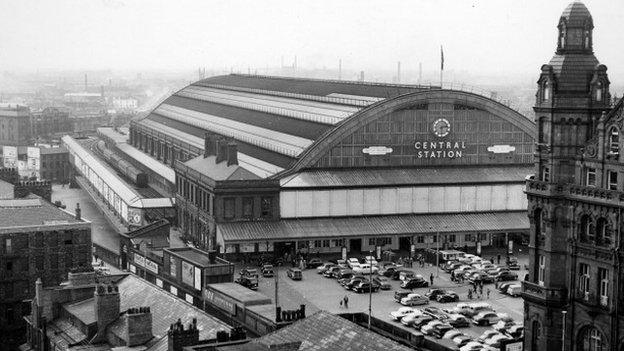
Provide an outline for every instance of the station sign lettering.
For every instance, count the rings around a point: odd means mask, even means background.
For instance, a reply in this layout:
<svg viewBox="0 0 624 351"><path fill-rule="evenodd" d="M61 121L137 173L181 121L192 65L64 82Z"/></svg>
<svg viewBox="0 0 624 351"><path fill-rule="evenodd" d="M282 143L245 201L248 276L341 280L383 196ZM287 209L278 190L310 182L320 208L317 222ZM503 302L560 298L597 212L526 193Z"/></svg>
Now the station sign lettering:
<svg viewBox="0 0 624 351"><path fill-rule="evenodd" d="M463 156L463 152L466 148L466 145L464 141L418 141L413 144L417 152L417 158L460 158Z"/></svg>

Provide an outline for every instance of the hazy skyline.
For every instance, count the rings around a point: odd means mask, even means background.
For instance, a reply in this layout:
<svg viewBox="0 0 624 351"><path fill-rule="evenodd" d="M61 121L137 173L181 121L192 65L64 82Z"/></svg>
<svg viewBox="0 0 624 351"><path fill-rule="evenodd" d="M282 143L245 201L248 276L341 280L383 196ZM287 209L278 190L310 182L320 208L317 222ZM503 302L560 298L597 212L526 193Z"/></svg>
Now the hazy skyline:
<svg viewBox="0 0 624 351"><path fill-rule="evenodd" d="M571 1L507 0L320 1L220 1L88 0L18 1L0 0L0 67L4 70L30 71L52 69L192 69L198 66L241 70L279 66L282 55L286 64L291 64L296 54L300 67L336 69L341 57L344 70L377 69L393 70L400 60L404 71L415 71L421 61L426 72L439 70L440 45L444 46L445 70L463 71L478 75L535 75L541 65L552 57L556 43L556 26L561 13ZM608 66L611 77L624 75L624 65L619 65L623 53L618 44L624 40L618 15L624 12L624 1L594 1L584 1L594 19L594 50L598 59Z"/></svg>

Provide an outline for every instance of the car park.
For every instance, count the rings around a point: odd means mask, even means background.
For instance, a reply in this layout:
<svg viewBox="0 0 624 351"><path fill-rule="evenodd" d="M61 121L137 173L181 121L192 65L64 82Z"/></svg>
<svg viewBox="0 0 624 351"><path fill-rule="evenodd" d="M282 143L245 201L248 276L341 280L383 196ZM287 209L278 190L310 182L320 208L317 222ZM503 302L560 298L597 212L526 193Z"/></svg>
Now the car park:
<svg viewBox="0 0 624 351"><path fill-rule="evenodd" d="M350 269L346 268L348 269L341 269L337 274L336 278L339 280L353 277L356 273Z"/></svg>
<svg viewBox="0 0 624 351"><path fill-rule="evenodd" d="M404 280L401 284L401 288L408 289L420 288L429 286L429 283L422 278L422 276L418 276L408 280Z"/></svg>
<svg viewBox="0 0 624 351"><path fill-rule="evenodd" d="M273 265L267 264L266 264L262 266L261 273L263 277L273 277L274 275L274 269Z"/></svg>
<svg viewBox="0 0 624 351"><path fill-rule="evenodd" d="M412 313L417 309L415 309L411 307L400 307L398 310L390 312L390 315L393 320L399 321L405 316L411 313Z"/></svg>
<svg viewBox="0 0 624 351"><path fill-rule="evenodd" d="M489 329L485 331L478 337L477 341L481 343L495 335L502 334L497 331L493 329Z"/></svg>
<svg viewBox="0 0 624 351"><path fill-rule="evenodd" d="M499 332L503 332L504 331L511 326L515 325L515 322L511 321L507 321L499 320L497 323L492 326L493 329Z"/></svg>
<svg viewBox="0 0 624 351"><path fill-rule="evenodd" d="M337 265L334 264L329 262L326 262L316 268L316 270L318 274L322 274L329 269Z"/></svg>
<svg viewBox="0 0 624 351"><path fill-rule="evenodd" d="M417 319L418 319L424 315L422 311L421 311L417 309L413 312L408 314L401 319L401 323L404 325L408 326L412 326Z"/></svg>
<svg viewBox="0 0 624 351"><path fill-rule="evenodd" d="M353 278L348 282L344 285L344 288L348 290L352 290L354 286L358 285L360 282L364 281L368 281L368 279L363 277L359 277L357 276Z"/></svg>
<svg viewBox="0 0 624 351"><path fill-rule="evenodd" d="M350 268L346 260L344 260L340 259L336 261L336 265L344 269Z"/></svg>
<svg viewBox="0 0 624 351"><path fill-rule="evenodd" d="M324 272L323 275L324 276L328 278L333 278L337 277L341 270L341 268L337 266L334 266Z"/></svg>
<svg viewBox="0 0 624 351"><path fill-rule="evenodd" d="M413 294L411 293L401 300L401 304L404 305L408 306L421 305L428 304L429 300L421 295L419 294Z"/></svg>
<svg viewBox="0 0 624 351"><path fill-rule="evenodd" d="M509 271L502 271L495 275L495 276L498 281L514 281L518 279L518 275Z"/></svg>
<svg viewBox="0 0 624 351"><path fill-rule="evenodd" d="M453 328L450 324L446 323L441 323L443 324L438 324L434 326L433 327L431 333L432 336L434 336L439 339L443 337L446 333L452 330Z"/></svg>
<svg viewBox="0 0 624 351"><path fill-rule="evenodd" d="M289 277L293 280L302 280L302 272L300 269L296 268L289 268L287 271L287 276Z"/></svg>
<svg viewBox="0 0 624 351"><path fill-rule="evenodd" d="M490 304L483 302L478 303L466 304L458 304L459 310L457 313L461 314L467 317L472 317L476 315L481 312L494 312Z"/></svg>
<svg viewBox="0 0 624 351"><path fill-rule="evenodd" d="M347 264L352 270L355 267L360 265L360 263L358 259L356 258L350 258L347 260Z"/></svg>
<svg viewBox="0 0 624 351"><path fill-rule="evenodd" d="M391 278L392 278L397 270L401 268L399 268L394 266L385 266L379 270L378 274L381 275Z"/></svg>
<svg viewBox="0 0 624 351"><path fill-rule="evenodd" d="M378 266L378 262L374 256L365 256L365 257L362 263L366 263L370 264L374 266Z"/></svg>
<svg viewBox="0 0 624 351"><path fill-rule="evenodd" d="M473 316L473 323L477 325L483 326L490 325L497 323L500 319L500 318L495 312L489 311L483 311L476 314L478 315Z"/></svg>
<svg viewBox="0 0 624 351"><path fill-rule="evenodd" d="M459 295L456 293L452 291L448 291L443 294L437 296L436 300L441 303L455 302L459 301Z"/></svg>
<svg viewBox="0 0 624 351"><path fill-rule="evenodd" d="M380 289L383 290L389 290L393 287L392 286L390 283L388 278L384 276L377 276L373 278L373 282L379 285Z"/></svg>
<svg viewBox="0 0 624 351"><path fill-rule="evenodd" d="M321 259L317 258L311 258L307 263L307 268L316 268L322 265L323 263Z"/></svg>
<svg viewBox="0 0 624 351"><path fill-rule="evenodd" d="M446 321L454 327L457 328L468 327L471 325L470 320L466 317L460 314L452 314L451 316L450 314Z"/></svg>
<svg viewBox="0 0 624 351"><path fill-rule="evenodd" d="M367 280L366 281L362 280L359 284L353 286L352 290L358 293L369 292L375 292L379 290L379 285L378 285Z"/></svg>
<svg viewBox="0 0 624 351"><path fill-rule="evenodd" d="M504 340L508 340L512 339L509 336L501 334L497 334L488 339L487 338L484 342L485 345L495 348L499 348L500 346L500 342Z"/></svg>
<svg viewBox="0 0 624 351"><path fill-rule="evenodd" d="M519 284L511 284L513 285L509 285L506 292L507 294L513 297L517 297L521 295L522 291L522 286Z"/></svg>

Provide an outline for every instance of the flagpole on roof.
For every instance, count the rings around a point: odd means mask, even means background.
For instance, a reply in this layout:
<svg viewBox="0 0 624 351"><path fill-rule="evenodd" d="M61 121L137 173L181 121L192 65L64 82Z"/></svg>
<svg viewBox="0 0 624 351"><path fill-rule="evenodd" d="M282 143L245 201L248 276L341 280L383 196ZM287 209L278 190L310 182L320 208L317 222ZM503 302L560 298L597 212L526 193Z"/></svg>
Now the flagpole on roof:
<svg viewBox="0 0 624 351"><path fill-rule="evenodd" d="M441 62L440 77L440 88L444 87L443 86L443 79L444 61L444 57L443 48L441 44L440 50L441 48L440 55Z"/></svg>

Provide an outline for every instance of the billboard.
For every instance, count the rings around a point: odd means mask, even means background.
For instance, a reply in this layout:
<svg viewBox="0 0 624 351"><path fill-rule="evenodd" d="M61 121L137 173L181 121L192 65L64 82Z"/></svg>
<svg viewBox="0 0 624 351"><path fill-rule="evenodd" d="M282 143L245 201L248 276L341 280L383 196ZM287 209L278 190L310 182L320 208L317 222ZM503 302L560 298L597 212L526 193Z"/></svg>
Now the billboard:
<svg viewBox="0 0 624 351"><path fill-rule="evenodd" d="M3 146L3 166L6 168L16 168L17 166L17 147L11 146Z"/></svg>
<svg viewBox="0 0 624 351"><path fill-rule="evenodd" d="M194 286L195 281L194 276L194 266L184 261L182 261L182 282L190 286Z"/></svg>
<svg viewBox="0 0 624 351"><path fill-rule="evenodd" d="M195 273L194 280L194 285L195 289L200 290L202 289L202 285L201 282L202 278L201 269L197 267L195 267L194 270L195 270L194 275Z"/></svg>
<svg viewBox="0 0 624 351"><path fill-rule="evenodd" d="M27 154L26 167L28 174L29 172L29 177L35 177L40 180L40 160L41 158L40 153L40 149L37 147L27 147Z"/></svg>

